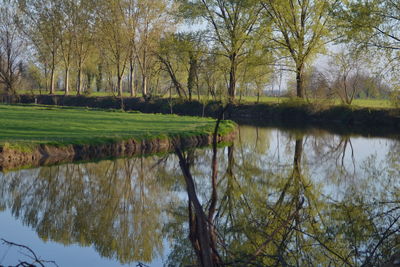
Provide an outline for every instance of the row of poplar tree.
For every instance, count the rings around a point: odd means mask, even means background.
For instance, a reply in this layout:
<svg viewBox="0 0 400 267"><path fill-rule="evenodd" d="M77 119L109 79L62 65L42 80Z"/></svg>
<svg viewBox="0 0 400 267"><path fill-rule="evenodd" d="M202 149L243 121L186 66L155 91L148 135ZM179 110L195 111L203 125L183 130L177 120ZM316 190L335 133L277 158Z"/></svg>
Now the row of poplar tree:
<svg viewBox="0 0 400 267"><path fill-rule="evenodd" d="M0 0L0 86L7 94L14 94L23 89L42 89L52 94L61 89L67 95L72 93L81 94L94 90L112 92L118 95L128 92L133 96L140 94L144 96L170 93L189 100L195 95L225 96L232 100L239 95L261 95L268 86L273 86L282 70L292 74L295 95L300 98L307 97L307 92L316 91L323 87L325 92L324 97L336 93L346 102L353 100L360 87L368 87L366 82L371 76L371 58L380 56L373 64L383 78L374 78L372 84L388 91L396 89L396 77L400 44L400 4L398 0ZM331 69L324 73L313 68L316 59L337 49L342 48L329 63Z"/></svg>

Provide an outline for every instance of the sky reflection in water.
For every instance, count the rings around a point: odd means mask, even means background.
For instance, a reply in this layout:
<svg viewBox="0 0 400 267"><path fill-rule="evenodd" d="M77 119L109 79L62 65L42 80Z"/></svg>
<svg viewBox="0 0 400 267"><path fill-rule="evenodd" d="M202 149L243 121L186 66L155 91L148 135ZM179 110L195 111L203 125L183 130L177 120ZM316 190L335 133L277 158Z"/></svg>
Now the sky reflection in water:
<svg viewBox="0 0 400 267"><path fill-rule="evenodd" d="M316 130L307 133L241 126L234 145L218 150L218 218L215 223L225 246L221 254L226 259L245 258L253 253L292 211L296 203L304 198L304 207L291 225L279 231L256 259L257 264L327 265L338 266L344 265L360 266L364 263L377 264L384 262L399 248L399 213L400 141L386 139L339 136ZM0 174L0 238L27 245L44 259L55 260L59 266L136 266L137 262L144 262L150 266L189 264L196 260L188 236L186 187L176 154L78 164L69 164ZM199 199L206 205L210 197L211 149L197 149L189 153L193 163L192 170ZM0 265L16 264L22 256L17 250L0 244Z"/></svg>

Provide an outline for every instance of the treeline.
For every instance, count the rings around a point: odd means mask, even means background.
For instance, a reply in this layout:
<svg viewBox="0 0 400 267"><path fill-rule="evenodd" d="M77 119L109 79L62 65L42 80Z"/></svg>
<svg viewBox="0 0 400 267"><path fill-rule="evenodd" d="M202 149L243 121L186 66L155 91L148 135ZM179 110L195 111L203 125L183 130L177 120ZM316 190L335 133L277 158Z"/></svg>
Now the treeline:
<svg viewBox="0 0 400 267"><path fill-rule="evenodd" d="M397 0L359 0L355 1L325 0L155 0L0 0L0 91L6 94L16 94L23 89L55 94L57 90L69 94L89 94L95 91L112 93L121 97L127 91L132 96L177 95L185 100L203 96L233 99L239 96L260 96L269 91L273 94L280 94L284 91L300 98L340 98L343 103L351 104L354 98L366 97L370 98L385 97L398 94L398 52L400 48L400 7ZM279 90L277 85L289 78L287 90Z"/></svg>

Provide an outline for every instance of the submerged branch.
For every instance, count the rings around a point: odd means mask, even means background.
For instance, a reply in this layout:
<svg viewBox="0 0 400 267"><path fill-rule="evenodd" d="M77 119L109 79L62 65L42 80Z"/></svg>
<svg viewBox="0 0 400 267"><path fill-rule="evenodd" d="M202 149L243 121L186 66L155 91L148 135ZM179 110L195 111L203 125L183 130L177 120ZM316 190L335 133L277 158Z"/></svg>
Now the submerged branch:
<svg viewBox="0 0 400 267"><path fill-rule="evenodd" d="M27 266L32 267L36 266L35 263L39 264L39 266L45 267L45 263L50 263L58 267L58 266L55 261L51 261L45 260L40 259L32 249L25 245L19 244L9 241L6 240L2 238L1 239L2 243L11 247L17 247L22 248L28 251L31 255L23 254L26 256L32 259L33 261L33 263L29 263L24 261L20 261L15 267L20 266Z"/></svg>

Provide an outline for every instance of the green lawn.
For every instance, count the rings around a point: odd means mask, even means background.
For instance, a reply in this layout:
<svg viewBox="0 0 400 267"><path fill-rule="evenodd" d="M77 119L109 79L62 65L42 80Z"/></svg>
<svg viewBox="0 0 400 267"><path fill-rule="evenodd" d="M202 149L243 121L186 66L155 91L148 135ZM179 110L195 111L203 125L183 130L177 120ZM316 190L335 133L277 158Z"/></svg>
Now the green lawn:
<svg viewBox="0 0 400 267"><path fill-rule="evenodd" d="M0 145L21 145L50 144L54 145L73 144L85 144L108 143L131 138L138 140L146 138L166 137L180 135L180 136L195 135L212 133L215 126L215 119L188 117L173 115L168 115L132 113L117 111L109 111L79 108L40 106L0 105ZM220 130L221 133L226 133L232 130L235 126L234 122L227 121L223 121Z"/></svg>

